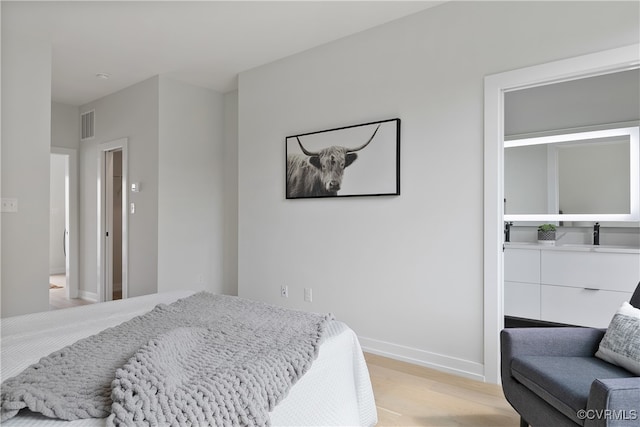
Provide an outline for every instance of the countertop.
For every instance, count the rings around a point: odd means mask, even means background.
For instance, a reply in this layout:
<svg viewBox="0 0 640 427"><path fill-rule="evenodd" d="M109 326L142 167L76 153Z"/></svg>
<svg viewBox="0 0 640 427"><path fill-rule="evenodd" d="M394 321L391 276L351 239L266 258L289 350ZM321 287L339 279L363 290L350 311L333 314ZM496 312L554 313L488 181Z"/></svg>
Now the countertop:
<svg viewBox="0 0 640 427"><path fill-rule="evenodd" d="M525 249L534 249L560 251L594 252L623 253L636 254L640 254L640 248L628 246L616 245L602 245L580 244L566 244L556 243L555 245L547 244L541 244L537 242L504 242L504 248Z"/></svg>

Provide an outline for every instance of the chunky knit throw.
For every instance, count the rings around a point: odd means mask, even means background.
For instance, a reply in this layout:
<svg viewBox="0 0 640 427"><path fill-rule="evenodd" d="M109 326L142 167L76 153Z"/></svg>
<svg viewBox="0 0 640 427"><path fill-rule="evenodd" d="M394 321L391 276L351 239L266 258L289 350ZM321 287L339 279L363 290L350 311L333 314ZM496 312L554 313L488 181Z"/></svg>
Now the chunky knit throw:
<svg viewBox="0 0 640 427"><path fill-rule="evenodd" d="M290 388L310 367L317 355L325 323L331 316L291 310L239 298L202 292L168 305L160 304L148 313L84 339L53 353L2 384L1 413L3 421L14 416L22 408L65 420L108 417L107 425L141 426L269 425L269 413L287 394Z"/></svg>

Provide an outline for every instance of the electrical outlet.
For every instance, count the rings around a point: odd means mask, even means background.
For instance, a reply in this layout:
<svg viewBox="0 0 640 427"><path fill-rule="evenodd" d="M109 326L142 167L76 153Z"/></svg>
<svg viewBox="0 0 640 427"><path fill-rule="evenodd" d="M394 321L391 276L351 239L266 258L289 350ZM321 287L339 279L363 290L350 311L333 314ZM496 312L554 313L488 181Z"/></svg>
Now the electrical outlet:
<svg viewBox="0 0 640 427"><path fill-rule="evenodd" d="M280 293L281 291L281 297L288 298L288 286L284 285L282 285L281 288Z"/></svg>
<svg viewBox="0 0 640 427"><path fill-rule="evenodd" d="M308 302L312 302L312 288L305 288L304 291L304 301Z"/></svg>

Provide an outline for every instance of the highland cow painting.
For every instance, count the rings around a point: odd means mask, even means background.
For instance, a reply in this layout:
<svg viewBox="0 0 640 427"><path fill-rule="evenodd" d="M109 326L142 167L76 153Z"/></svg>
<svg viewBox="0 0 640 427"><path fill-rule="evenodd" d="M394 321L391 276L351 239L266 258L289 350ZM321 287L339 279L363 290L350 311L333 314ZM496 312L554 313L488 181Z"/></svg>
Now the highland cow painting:
<svg viewBox="0 0 640 427"><path fill-rule="evenodd" d="M400 144L400 118L381 121L286 137L286 199L365 196L400 195L400 166L399 162Z"/></svg>

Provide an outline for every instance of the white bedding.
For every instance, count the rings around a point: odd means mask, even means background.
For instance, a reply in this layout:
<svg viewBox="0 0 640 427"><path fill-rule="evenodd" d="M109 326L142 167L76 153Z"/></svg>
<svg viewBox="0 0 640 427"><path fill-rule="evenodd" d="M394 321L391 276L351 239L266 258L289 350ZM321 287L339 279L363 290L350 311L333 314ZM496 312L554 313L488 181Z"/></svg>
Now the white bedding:
<svg viewBox="0 0 640 427"><path fill-rule="evenodd" d="M270 414L272 425L319 426L348 425L372 426L377 422L376 408L368 372L357 337L354 332L341 322L331 321L327 329L326 337L321 346L318 357L308 372L294 385L289 394ZM194 293L189 291L177 291L53 311L1 319L0 377L3 381L17 374L43 357L82 338L92 335L150 310L159 303L169 303ZM69 422L51 419L22 410L18 416L4 422L2 426L67 427L81 427L104 426L104 419L88 419Z"/></svg>

